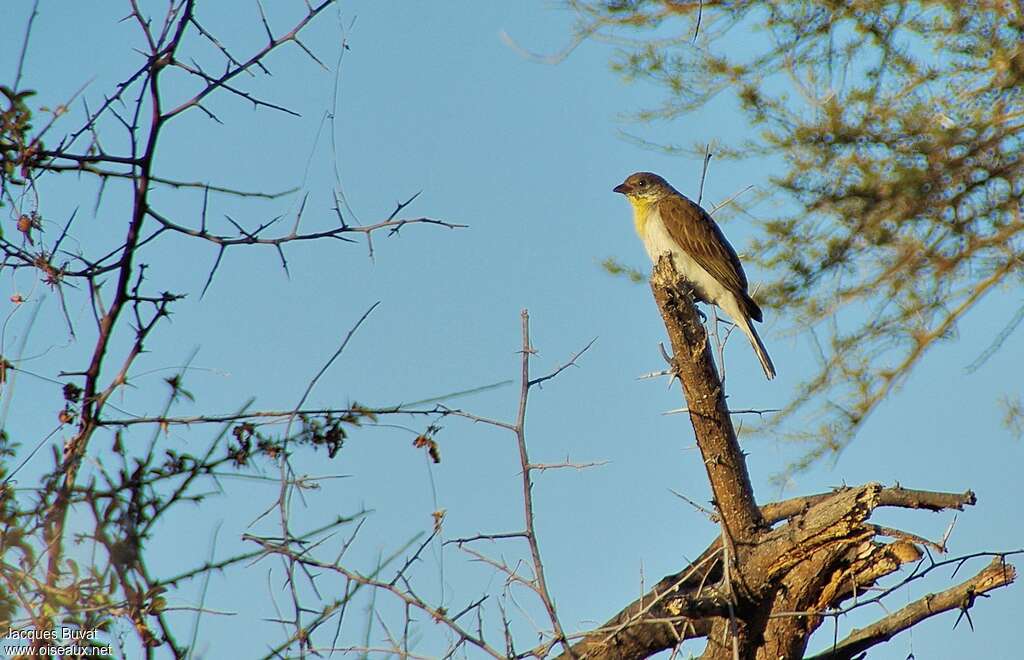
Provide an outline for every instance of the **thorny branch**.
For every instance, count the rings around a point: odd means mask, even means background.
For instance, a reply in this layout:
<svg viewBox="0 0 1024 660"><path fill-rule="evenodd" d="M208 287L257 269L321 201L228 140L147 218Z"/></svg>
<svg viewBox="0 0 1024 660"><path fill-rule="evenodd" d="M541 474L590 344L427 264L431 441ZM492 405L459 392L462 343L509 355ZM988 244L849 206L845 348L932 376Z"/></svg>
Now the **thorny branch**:
<svg viewBox="0 0 1024 660"><path fill-rule="evenodd" d="M59 431L70 431L50 473L33 489L20 487L38 500L15 507L14 471L0 464L4 562L0 568L5 589L26 616L17 624L48 631L59 618L92 630L119 616L129 620L149 658L158 645L176 659L191 653L176 638L162 593L181 581L239 564L252 555L242 554L214 561L164 580L151 574L146 562L146 542L157 521L178 504L200 501L209 494L196 489L200 482L241 474L256 458L274 457L287 464L288 442L337 451L348 427L377 416L352 405L347 411L288 411L302 426L293 436L282 439L263 434L253 420L278 419L278 415L244 410L180 423L214 423L220 428L205 450L193 455L157 442L177 421L170 413L173 402L193 396L184 388L184 371L162 380L171 388L162 414L147 418L126 413L116 395L139 384L135 366L183 294L157 289L143 260L151 248L173 234L214 244L220 252L207 280L208 287L227 247L264 244L276 250L286 271L285 244L331 238L350 242L345 233L369 237L381 229L393 235L406 225L463 226L426 217L398 218L402 205L383 222L353 227L338 216L338 226L320 231L300 229L304 202L289 232L269 234L279 217L250 230L226 215L235 232L219 232L206 226L210 192L271 201L289 192L248 191L203 181L189 181L160 175L162 146L178 117L193 107L220 122L205 103L222 91L257 106L292 113L288 108L253 95L238 85L242 74L269 73L266 63L277 49L290 43L323 66L299 35L335 1L305 2L299 18L285 31L275 32L258 6L268 41L246 57L235 57L197 17L196 0L172 0L162 15L150 16L137 0L127 0L126 19L141 35L143 61L93 108L83 94L84 120L54 144L42 144L87 85L50 112L42 128L33 132L27 92L11 92L3 109L0 204L13 207L19 234L0 236L1 269L36 271L42 284L57 293L72 342L87 334L74 327L65 293L79 293L93 317L86 362L81 368L65 368L53 382L64 387ZM39 178L71 174L95 177L100 183L96 209L109 181L131 183L128 217L109 244L90 253L76 234L82 223L77 209L51 234L49 219L42 218ZM202 192L203 209L197 229L160 211L151 192L158 186ZM297 643L302 655L310 647L307 635L345 609L346 597L305 621L293 617L296 633L281 649ZM193 32L214 45L227 64L215 74L186 54ZM84 575L66 550L70 542L91 542L96 564ZM317 487L320 479L289 474L283 475L280 486L290 494ZM92 513L94 529L70 535L69 516L78 509ZM124 132L124 147L111 152L100 138L101 127L109 125ZM34 4L27 25L14 90L20 88L22 68L39 3ZM114 445L110 453L93 452L99 429L109 429ZM324 539L292 536L285 519L286 537L310 550ZM148 426L154 430L149 444L121 435ZM9 387L8 370L23 370L0 357L0 387ZM182 100L178 71L198 82ZM289 575L296 612L301 611L294 572ZM340 518L313 534L326 533L351 521ZM32 643L37 655L46 641L37 636ZM5 432L0 439L4 455L11 449ZM38 535L38 549L20 539ZM80 472L84 464L90 465L89 481ZM16 306L26 301L21 294L11 297ZM7 562L19 552L20 562Z"/></svg>
<svg viewBox="0 0 1024 660"><path fill-rule="evenodd" d="M1006 563L1004 556L995 556L989 565L973 577L960 584L936 594L929 594L867 627L855 631L829 649L811 657L806 660L850 660L872 647L889 640L897 634L938 613L958 609L969 619L969 610L977 597L987 597L987 592L1012 583L1016 577L1016 568Z"/></svg>
<svg viewBox="0 0 1024 660"><path fill-rule="evenodd" d="M431 409L418 410L395 408L391 412L414 414L453 415L478 423L486 423L513 433L519 453L523 504L524 528L519 531L477 535L447 540L441 546L456 545L476 560L492 566L506 576L509 582L523 585L538 597L548 615L553 635L530 654L544 656L554 645L561 644L566 654L573 654L568 638L558 618L553 599L547 584L534 521L533 474L555 466L531 463L527 449L525 430L526 412L530 389L553 378L570 366L574 366L593 342L574 354L567 362L548 375L531 378L530 363L535 351L530 341L528 313L524 310L521 316L522 335L519 400L514 422L502 422L439 406ZM396 597L406 608L404 627L410 626L408 607L428 614L433 620L448 627L456 635L448 650L449 656L467 643L494 657L507 657L487 642L482 628L474 633L459 621L472 611L479 617L485 597L474 600L452 616L444 606L431 604L413 590L411 570L427 548L441 534L443 515L435 517L434 530L404 561L391 579L364 575L345 566L340 561L328 562L314 558L310 548L288 540L287 506L282 503L283 496L278 502L282 517L283 540L246 536L247 540L259 543L266 553L281 556L286 562L287 584L292 584L297 570L321 569L341 574L350 582ZM496 560L466 545L476 541L497 541L523 538L527 543L530 555L528 574L502 560ZM404 646L381 619L380 624L397 653ZM299 616L299 599L292 596L296 613L288 622L298 630L303 629ZM568 463L563 466L587 467ZM504 625L509 625L503 614Z"/></svg>

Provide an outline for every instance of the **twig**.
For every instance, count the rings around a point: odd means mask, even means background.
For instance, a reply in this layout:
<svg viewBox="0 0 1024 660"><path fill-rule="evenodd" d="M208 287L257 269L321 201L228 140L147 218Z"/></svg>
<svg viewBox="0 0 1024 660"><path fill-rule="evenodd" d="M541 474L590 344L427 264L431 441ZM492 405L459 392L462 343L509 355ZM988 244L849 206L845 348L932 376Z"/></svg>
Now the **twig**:
<svg viewBox="0 0 1024 660"><path fill-rule="evenodd" d="M749 408L745 409L729 409L729 415L748 414L752 414L763 415L780 411L780 409L774 409L770 408L764 409L756 409ZM669 415L685 413L689 413L690 409L687 407L681 407L662 412L661 415Z"/></svg>
<svg viewBox="0 0 1024 660"><path fill-rule="evenodd" d="M710 143L707 142L704 156L697 200L697 205L700 206L702 199L704 184L712 154L710 151Z"/></svg>
<svg viewBox="0 0 1024 660"><path fill-rule="evenodd" d="M534 511L532 495L533 486L530 465L525 436L525 418L530 387L553 377L569 366L575 363L575 359L584 352L593 344L594 339L582 350L575 354L568 363L549 375L533 381L530 377L530 357L534 352L530 339L528 310L523 309L521 313L522 346L521 353L521 384L519 404L514 428L520 459L525 528L533 564L538 593L546 609L556 637L570 657L575 657L557 615L546 581L534 523Z"/></svg>
<svg viewBox="0 0 1024 660"><path fill-rule="evenodd" d="M15 78L13 86L13 90L17 93L23 72L23 67L25 60L34 21L38 13L39 0L35 0L32 7L31 13L27 22L22 44L19 55Z"/></svg>

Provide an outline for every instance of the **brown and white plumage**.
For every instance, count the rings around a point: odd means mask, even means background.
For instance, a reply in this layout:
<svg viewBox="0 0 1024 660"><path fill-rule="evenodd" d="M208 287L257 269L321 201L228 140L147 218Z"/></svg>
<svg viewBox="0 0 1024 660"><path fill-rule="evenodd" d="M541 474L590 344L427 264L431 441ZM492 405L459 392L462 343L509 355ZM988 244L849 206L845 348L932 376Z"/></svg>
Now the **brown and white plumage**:
<svg viewBox="0 0 1024 660"><path fill-rule="evenodd" d="M633 207L635 227L654 263L663 254L671 254L677 271L693 286L696 296L702 301L717 305L732 319L748 338L768 379L775 378L776 372L771 360L751 321L762 321L762 312L747 292L748 282L739 259L715 222L706 211L677 191L660 176L647 172L639 172L631 175L613 190L625 195Z"/></svg>

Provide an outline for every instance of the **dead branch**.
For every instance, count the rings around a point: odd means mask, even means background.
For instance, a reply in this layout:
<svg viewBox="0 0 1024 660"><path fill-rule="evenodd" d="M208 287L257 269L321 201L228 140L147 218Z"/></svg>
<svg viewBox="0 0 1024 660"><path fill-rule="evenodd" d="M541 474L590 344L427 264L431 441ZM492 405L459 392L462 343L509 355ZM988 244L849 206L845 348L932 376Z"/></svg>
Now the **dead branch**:
<svg viewBox="0 0 1024 660"><path fill-rule="evenodd" d="M888 641L897 634L928 618L949 610L960 609L965 615L978 597L984 596L990 591L1013 583L1016 578L1016 569L1001 557L995 557L989 565L972 578L937 594L929 594L863 629L856 630L828 651L812 656L806 660L848 660L876 645Z"/></svg>
<svg viewBox="0 0 1024 660"><path fill-rule="evenodd" d="M751 540L764 524L755 500L744 456L736 437L719 377L712 358L707 336L691 298L680 285L680 279L670 259L661 258L651 278L651 288L664 320L674 354L671 364L682 382L690 417L714 496L716 508L720 511L725 528L735 543L742 545Z"/></svg>
<svg viewBox="0 0 1024 660"><path fill-rule="evenodd" d="M572 647L578 656L603 659L644 657L677 645L691 636L709 637L704 657L711 660L740 657L801 657L811 635L826 617L880 600L897 587L880 590L869 599L855 597L910 562L921 562L922 548L936 545L913 534L868 522L878 506L933 510L959 509L977 502L973 493L941 493L870 484L756 507L742 451L737 443L706 334L695 309L668 260L661 259L650 281L673 347L672 371L679 377L724 531L698 560L679 573L667 577L596 630L588 632ZM912 571L900 584L918 579L936 566ZM897 537L894 543L878 542L877 537ZM855 603L841 610L841 602L853 597ZM701 610L710 604L724 607L711 612Z"/></svg>

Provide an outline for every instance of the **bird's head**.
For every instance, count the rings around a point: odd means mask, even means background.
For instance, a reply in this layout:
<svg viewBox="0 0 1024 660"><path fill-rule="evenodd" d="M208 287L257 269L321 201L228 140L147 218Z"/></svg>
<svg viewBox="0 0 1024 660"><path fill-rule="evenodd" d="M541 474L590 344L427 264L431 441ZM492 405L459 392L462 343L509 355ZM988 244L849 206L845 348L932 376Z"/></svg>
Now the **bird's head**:
<svg viewBox="0 0 1024 660"><path fill-rule="evenodd" d="M631 203L636 204L646 205L656 201L673 191L671 187L663 178L656 174L648 172L637 172L627 177L623 183L615 187L613 191L625 195Z"/></svg>

